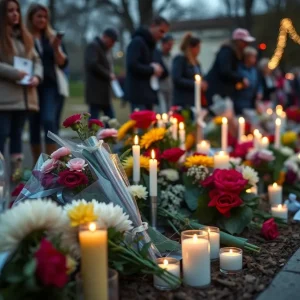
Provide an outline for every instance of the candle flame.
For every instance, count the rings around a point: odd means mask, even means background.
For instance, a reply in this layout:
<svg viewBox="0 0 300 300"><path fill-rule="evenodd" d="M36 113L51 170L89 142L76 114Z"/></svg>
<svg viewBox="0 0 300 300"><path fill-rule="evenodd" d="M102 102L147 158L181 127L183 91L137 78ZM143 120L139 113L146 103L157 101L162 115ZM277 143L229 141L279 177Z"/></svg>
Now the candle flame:
<svg viewBox="0 0 300 300"><path fill-rule="evenodd" d="M208 144L208 142L204 140L199 143L203 146L209 145Z"/></svg>
<svg viewBox="0 0 300 300"><path fill-rule="evenodd" d="M223 117L222 120L222 124L227 124L228 122L227 118L225 117Z"/></svg>
<svg viewBox="0 0 300 300"><path fill-rule="evenodd" d="M267 137L263 137L262 139L262 143L267 144L268 144L269 140Z"/></svg>
<svg viewBox="0 0 300 300"><path fill-rule="evenodd" d="M172 118L172 120L173 124L177 124L178 121L177 118Z"/></svg>
<svg viewBox="0 0 300 300"><path fill-rule="evenodd" d="M165 113L163 113L162 116L163 121L167 121L168 119L168 115Z"/></svg>
<svg viewBox="0 0 300 300"><path fill-rule="evenodd" d="M248 139L246 135L242 135L241 140L242 142L246 142Z"/></svg>
<svg viewBox="0 0 300 300"><path fill-rule="evenodd" d="M156 118L157 120L161 120L161 115L160 114L156 114Z"/></svg>
<svg viewBox="0 0 300 300"><path fill-rule="evenodd" d="M195 243L198 239L197 234L194 234L193 236L193 240Z"/></svg>
<svg viewBox="0 0 300 300"><path fill-rule="evenodd" d="M277 126L280 126L281 125L281 121L278 117L275 122Z"/></svg>
<svg viewBox="0 0 300 300"><path fill-rule="evenodd" d="M134 144L137 145L139 144L139 139L138 135L135 135L134 140Z"/></svg>
<svg viewBox="0 0 300 300"><path fill-rule="evenodd" d="M273 114L273 110L270 108L268 108L266 112L267 112L268 115L272 115Z"/></svg>
<svg viewBox="0 0 300 300"><path fill-rule="evenodd" d="M164 264L163 262L164 266L166 266L168 265L168 260L166 259L164 259Z"/></svg>
<svg viewBox="0 0 300 300"><path fill-rule="evenodd" d="M96 225L95 223L90 223L89 226L89 230L93 232L96 231L97 226Z"/></svg>
<svg viewBox="0 0 300 300"><path fill-rule="evenodd" d="M251 193L252 192L251 189L247 189L246 191L247 193Z"/></svg>
<svg viewBox="0 0 300 300"><path fill-rule="evenodd" d="M242 117L239 118L239 123L242 124L246 123L245 122L245 119Z"/></svg>
<svg viewBox="0 0 300 300"><path fill-rule="evenodd" d="M252 141L253 139L253 135L252 134L248 134L247 139L249 140L247 141Z"/></svg>
<svg viewBox="0 0 300 300"><path fill-rule="evenodd" d="M179 123L179 128L180 130L184 130L184 123L182 122Z"/></svg>
<svg viewBox="0 0 300 300"><path fill-rule="evenodd" d="M285 118L286 117L286 113L283 111L281 114L281 118Z"/></svg>
<svg viewBox="0 0 300 300"><path fill-rule="evenodd" d="M260 134L259 130L257 129L256 128L253 132L253 133L255 136Z"/></svg>
<svg viewBox="0 0 300 300"><path fill-rule="evenodd" d="M220 150L219 155L224 156L225 154L225 152L223 151L221 151Z"/></svg>
<svg viewBox="0 0 300 300"><path fill-rule="evenodd" d="M279 204L278 207L278 209L282 209L282 204Z"/></svg>
<svg viewBox="0 0 300 300"><path fill-rule="evenodd" d="M274 188L278 186L279 185L275 182L274 184L273 182L273 186Z"/></svg>
<svg viewBox="0 0 300 300"><path fill-rule="evenodd" d="M202 81L201 80L201 76L198 74L195 75L195 80L198 82Z"/></svg>
<svg viewBox="0 0 300 300"><path fill-rule="evenodd" d="M276 111L279 110L281 110L282 112L283 108L282 105L277 105L276 107Z"/></svg>
<svg viewBox="0 0 300 300"><path fill-rule="evenodd" d="M153 149L151 152L151 158L154 159L155 159L155 151Z"/></svg>

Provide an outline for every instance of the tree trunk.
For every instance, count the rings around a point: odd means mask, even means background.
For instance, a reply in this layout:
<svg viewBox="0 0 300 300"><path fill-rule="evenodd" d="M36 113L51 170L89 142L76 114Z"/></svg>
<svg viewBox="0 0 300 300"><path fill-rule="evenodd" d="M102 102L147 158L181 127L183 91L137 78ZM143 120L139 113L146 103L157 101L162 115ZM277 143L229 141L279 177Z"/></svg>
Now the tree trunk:
<svg viewBox="0 0 300 300"><path fill-rule="evenodd" d="M252 9L254 5L255 0L244 0L244 8L245 12L244 23L245 28L249 30L249 32L252 28L253 22L253 18Z"/></svg>
<svg viewBox="0 0 300 300"><path fill-rule="evenodd" d="M138 0L138 7L140 19L140 25L150 25L151 22L153 17L153 0Z"/></svg>

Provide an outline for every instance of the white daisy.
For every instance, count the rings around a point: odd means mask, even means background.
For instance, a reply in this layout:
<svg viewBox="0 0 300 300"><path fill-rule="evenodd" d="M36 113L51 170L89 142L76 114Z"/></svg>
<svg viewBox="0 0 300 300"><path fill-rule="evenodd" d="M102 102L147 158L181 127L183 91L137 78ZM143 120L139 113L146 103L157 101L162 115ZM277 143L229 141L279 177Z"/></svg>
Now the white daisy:
<svg viewBox="0 0 300 300"><path fill-rule="evenodd" d="M138 199L142 199L146 200L148 196L148 191L147 193L146 187L145 187L141 185L132 185L128 187L129 193L134 197Z"/></svg>
<svg viewBox="0 0 300 300"><path fill-rule="evenodd" d="M171 169L165 169L161 171L160 171L159 175L161 176L165 176L167 180L174 182L175 181L179 180L179 174L177 170Z"/></svg>
<svg viewBox="0 0 300 300"><path fill-rule="evenodd" d="M237 169L242 173L244 179L248 180L249 184L253 186L256 186L257 182L258 184L259 178L258 173L252 168L248 166L242 166Z"/></svg>

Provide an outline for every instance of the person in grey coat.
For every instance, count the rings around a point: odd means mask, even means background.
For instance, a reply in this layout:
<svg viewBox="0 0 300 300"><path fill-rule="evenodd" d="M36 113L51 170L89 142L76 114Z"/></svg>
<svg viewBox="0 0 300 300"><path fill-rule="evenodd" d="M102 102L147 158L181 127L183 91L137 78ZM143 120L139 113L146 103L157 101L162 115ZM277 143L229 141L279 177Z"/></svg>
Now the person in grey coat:
<svg viewBox="0 0 300 300"><path fill-rule="evenodd" d="M92 119L98 119L100 112L111 118L115 117L112 105L112 100L111 81L117 78L112 71L112 67L109 56L110 52L118 38L118 35L116 30L112 28L108 28L103 33L101 37L96 37L87 47L85 53L85 100L89 107L89 111Z"/></svg>

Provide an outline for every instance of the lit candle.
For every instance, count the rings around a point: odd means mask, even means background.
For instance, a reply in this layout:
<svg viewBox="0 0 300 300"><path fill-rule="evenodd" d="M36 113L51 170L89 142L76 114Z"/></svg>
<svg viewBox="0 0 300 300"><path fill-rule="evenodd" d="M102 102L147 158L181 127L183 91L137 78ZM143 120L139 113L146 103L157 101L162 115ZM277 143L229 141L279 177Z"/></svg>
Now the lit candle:
<svg viewBox="0 0 300 300"><path fill-rule="evenodd" d="M87 227L81 226L79 233L79 237L81 252L81 275L83 280L84 298L86 300L104 300L108 299L108 270L107 247L107 229L98 229L96 223L90 223Z"/></svg>
<svg viewBox="0 0 300 300"><path fill-rule="evenodd" d="M242 141L242 137L244 136L245 132L245 119L242 117L240 117L239 120L239 125L238 138L238 142L241 143Z"/></svg>
<svg viewBox="0 0 300 300"><path fill-rule="evenodd" d="M247 136L247 140L250 142L251 141L253 141L253 135L252 134L248 134Z"/></svg>
<svg viewBox="0 0 300 300"><path fill-rule="evenodd" d="M271 205L277 205L282 204L282 186L279 186L276 182L272 184L274 185L269 185L268 188L268 192L269 200Z"/></svg>
<svg viewBox="0 0 300 300"><path fill-rule="evenodd" d="M151 152L151 158L149 161L149 166L150 184L150 196L156 197L157 195L157 161L155 158L155 152L153 149Z"/></svg>
<svg viewBox="0 0 300 300"><path fill-rule="evenodd" d="M183 275L184 283L190 286L197 287L201 287L208 286L211 281L210 258L209 247L208 232L201 230L190 230L182 232L182 251Z"/></svg>
<svg viewBox="0 0 300 300"><path fill-rule="evenodd" d="M222 151L223 151L227 152L228 142L228 121L226 117L223 117L222 120L222 130L221 139Z"/></svg>
<svg viewBox="0 0 300 300"><path fill-rule="evenodd" d="M255 149L259 149L260 143L260 139L262 138L262 134L260 133L258 129L256 129L253 131L254 139L254 147Z"/></svg>
<svg viewBox="0 0 300 300"><path fill-rule="evenodd" d="M229 168L229 155L225 152L224 151L220 151L214 155L214 168L217 169L225 169Z"/></svg>
<svg viewBox="0 0 300 300"><path fill-rule="evenodd" d="M280 117L283 111L283 107L281 105L277 105L276 108L276 112L277 116L279 116Z"/></svg>
<svg viewBox="0 0 300 300"><path fill-rule="evenodd" d="M139 143L139 139L137 135L136 135L134 139L134 145L132 146L133 160L133 182L136 184L138 184L140 180L140 147L138 143Z"/></svg>
<svg viewBox="0 0 300 300"><path fill-rule="evenodd" d="M196 123L201 109L201 76L197 74L195 76L195 101L196 119Z"/></svg>
<svg viewBox="0 0 300 300"><path fill-rule="evenodd" d="M163 113L162 116L162 120L164 123L164 124L168 123L168 115L165 113Z"/></svg>
<svg viewBox="0 0 300 300"><path fill-rule="evenodd" d="M157 123L157 127L160 128L164 127L164 120L163 122L162 118L160 114L157 114L156 117Z"/></svg>
<svg viewBox="0 0 300 300"><path fill-rule="evenodd" d="M248 141L248 139L246 135L245 135L241 136L241 138L240 143L244 143Z"/></svg>
<svg viewBox="0 0 300 300"><path fill-rule="evenodd" d="M270 108L268 108L266 112L269 116L272 116L273 114L273 110Z"/></svg>
<svg viewBox="0 0 300 300"><path fill-rule="evenodd" d="M177 120L176 118L172 118L172 125L173 123L172 128L172 138L177 141L178 139L178 125Z"/></svg>
<svg viewBox="0 0 300 300"><path fill-rule="evenodd" d="M205 227L205 228L208 232L210 244L210 256L211 260L214 260L219 259L220 243L220 235L219 228L210 226L209 227Z"/></svg>
<svg viewBox="0 0 300 300"><path fill-rule="evenodd" d="M257 195L258 193L257 186L253 186L245 191L248 193L252 193Z"/></svg>
<svg viewBox="0 0 300 300"><path fill-rule="evenodd" d="M280 146L280 141L281 125L281 121L278 117L275 122L275 139L274 146L277 150Z"/></svg>
<svg viewBox="0 0 300 300"><path fill-rule="evenodd" d="M233 273L235 273L241 270L242 270L243 262L243 257L242 250L238 248L234 248L224 247L226 248L221 248L220 253L220 270L224 273L228 274Z"/></svg>
<svg viewBox="0 0 300 300"><path fill-rule="evenodd" d="M207 155L209 154L210 148L211 146L209 141L204 140L202 141L201 142L197 144L197 152L202 154Z"/></svg>
<svg viewBox="0 0 300 300"><path fill-rule="evenodd" d="M180 264L178 260L174 258L166 257L162 258L158 258L157 261L158 266L162 269L164 269L166 270L173 275L178 278L180 278ZM175 288L177 287L172 286L164 280L163 279L158 277L159 276L154 276L154 286L159 289L162 290L170 290Z"/></svg>
<svg viewBox="0 0 300 300"><path fill-rule="evenodd" d="M276 217L281 219L286 222L287 222L288 218L288 207L285 205L280 204L277 206L272 206L271 209L271 213L273 217Z"/></svg>
<svg viewBox="0 0 300 300"><path fill-rule="evenodd" d="M257 148L262 149L267 149L269 146L269 139L267 137L263 137L259 142L259 147Z"/></svg>
<svg viewBox="0 0 300 300"><path fill-rule="evenodd" d="M185 123L181 122L179 124L179 136L180 146L184 145L185 147L186 134L184 126L184 124ZM181 149L184 150L186 149Z"/></svg>
<svg viewBox="0 0 300 300"><path fill-rule="evenodd" d="M286 128L286 124L287 120L286 117L286 113L283 111L281 114L281 120L282 124L281 128L281 132L285 132Z"/></svg>

